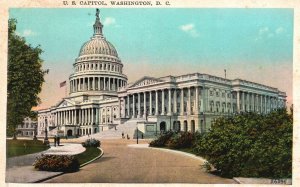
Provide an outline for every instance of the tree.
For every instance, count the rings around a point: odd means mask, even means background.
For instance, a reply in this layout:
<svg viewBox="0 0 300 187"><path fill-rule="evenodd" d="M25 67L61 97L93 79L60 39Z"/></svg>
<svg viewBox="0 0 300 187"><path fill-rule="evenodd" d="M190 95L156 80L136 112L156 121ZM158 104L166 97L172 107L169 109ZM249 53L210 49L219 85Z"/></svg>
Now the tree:
<svg viewBox="0 0 300 187"><path fill-rule="evenodd" d="M292 116L288 113L286 109L279 109L277 110L265 115L254 113L248 113L240 114L230 117L224 117L218 118L212 126L211 130L198 139L195 149L196 152L204 157L219 171L222 176L233 177L257 177L282 178L291 177L292 173L292 154L293 120Z"/></svg>
<svg viewBox="0 0 300 187"><path fill-rule="evenodd" d="M24 117L32 115L31 109L39 104L40 99L37 95L41 92L42 84L44 81L44 73L42 70L42 61L40 55L42 52L40 46L34 47L26 43L25 39L21 37L16 34L16 29L17 21L14 19L9 19L8 27L8 74L7 97L7 135L16 137L16 127L23 122Z"/></svg>

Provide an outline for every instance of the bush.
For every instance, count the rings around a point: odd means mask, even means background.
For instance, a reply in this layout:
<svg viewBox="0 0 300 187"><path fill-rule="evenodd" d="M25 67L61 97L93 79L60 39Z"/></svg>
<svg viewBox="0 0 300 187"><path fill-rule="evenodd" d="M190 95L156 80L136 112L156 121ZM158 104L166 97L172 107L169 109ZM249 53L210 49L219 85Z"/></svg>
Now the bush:
<svg viewBox="0 0 300 187"><path fill-rule="evenodd" d="M190 132L181 132L177 134L173 134L173 136L167 141L166 145L167 147L176 149L189 148L193 146L195 138L195 134Z"/></svg>
<svg viewBox="0 0 300 187"><path fill-rule="evenodd" d="M208 133L197 137L196 144L194 151L208 160L219 172L222 176L231 177L255 177L278 178L290 178L292 175L292 133L293 122L292 115L288 114L285 108L265 115L253 113L245 113L230 117L222 117L217 119Z"/></svg>
<svg viewBox="0 0 300 187"><path fill-rule="evenodd" d="M156 139L150 142L149 146L152 147L164 147L169 139L174 135L174 132L172 131L168 131L162 134Z"/></svg>
<svg viewBox="0 0 300 187"><path fill-rule="evenodd" d="M79 162L78 161L74 156L64 155L42 155L41 157L37 157L37 158L33 164L36 169L44 171L64 172L71 172L78 171L80 166Z"/></svg>
<svg viewBox="0 0 300 187"><path fill-rule="evenodd" d="M82 143L82 146L85 147L100 147L101 143L99 140L92 138L90 139L84 140L86 141Z"/></svg>

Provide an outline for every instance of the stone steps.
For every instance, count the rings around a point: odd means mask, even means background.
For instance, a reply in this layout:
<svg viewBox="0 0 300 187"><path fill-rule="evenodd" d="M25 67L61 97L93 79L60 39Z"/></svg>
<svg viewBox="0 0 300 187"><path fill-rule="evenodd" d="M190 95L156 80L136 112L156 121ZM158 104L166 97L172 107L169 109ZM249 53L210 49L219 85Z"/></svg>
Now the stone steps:
<svg viewBox="0 0 300 187"><path fill-rule="evenodd" d="M136 137L136 132L137 122L143 120L139 120L133 119L135 120L129 120L122 124L116 126L116 130L115 128L110 129L106 131L102 131L98 133L94 134L92 134L92 137L98 139L111 139L122 138L122 132L123 132L126 139L127 135L128 134L131 139ZM83 136L86 138L89 136Z"/></svg>

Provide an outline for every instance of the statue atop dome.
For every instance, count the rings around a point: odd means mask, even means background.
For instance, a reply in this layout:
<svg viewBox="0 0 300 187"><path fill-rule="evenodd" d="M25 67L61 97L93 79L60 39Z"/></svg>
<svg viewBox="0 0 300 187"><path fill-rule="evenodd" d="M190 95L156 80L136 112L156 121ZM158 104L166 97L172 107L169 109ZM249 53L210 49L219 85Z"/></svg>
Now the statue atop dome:
<svg viewBox="0 0 300 187"><path fill-rule="evenodd" d="M101 22L100 23L99 13L100 15L100 11L97 7L96 12L95 16L96 16L95 24L93 25L94 29L94 36L98 36L103 37L102 30L103 26Z"/></svg>
<svg viewBox="0 0 300 187"><path fill-rule="evenodd" d="M100 11L97 7L96 12L96 17L99 18L99 15Z"/></svg>

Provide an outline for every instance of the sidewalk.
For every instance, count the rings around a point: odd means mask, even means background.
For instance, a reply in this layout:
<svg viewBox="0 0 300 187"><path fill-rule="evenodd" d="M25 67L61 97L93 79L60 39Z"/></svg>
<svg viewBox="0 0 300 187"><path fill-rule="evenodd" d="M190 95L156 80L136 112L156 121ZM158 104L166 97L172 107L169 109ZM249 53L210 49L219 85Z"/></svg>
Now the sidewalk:
<svg viewBox="0 0 300 187"><path fill-rule="evenodd" d="M33 166L32 165L37 157L41 155L42 154L65 155L73 155L78 154L85 151L85 148L81 146L81 144L64 143L60 146L56 146L58 147L51 146L48 150L38 153L21 156L10 158L7 159L6 172L6 179L5 181L9 183L31 183L39 181L47 178L56 176L61 174L64 172L53 172L41 171L35 170Z"/></svg>

